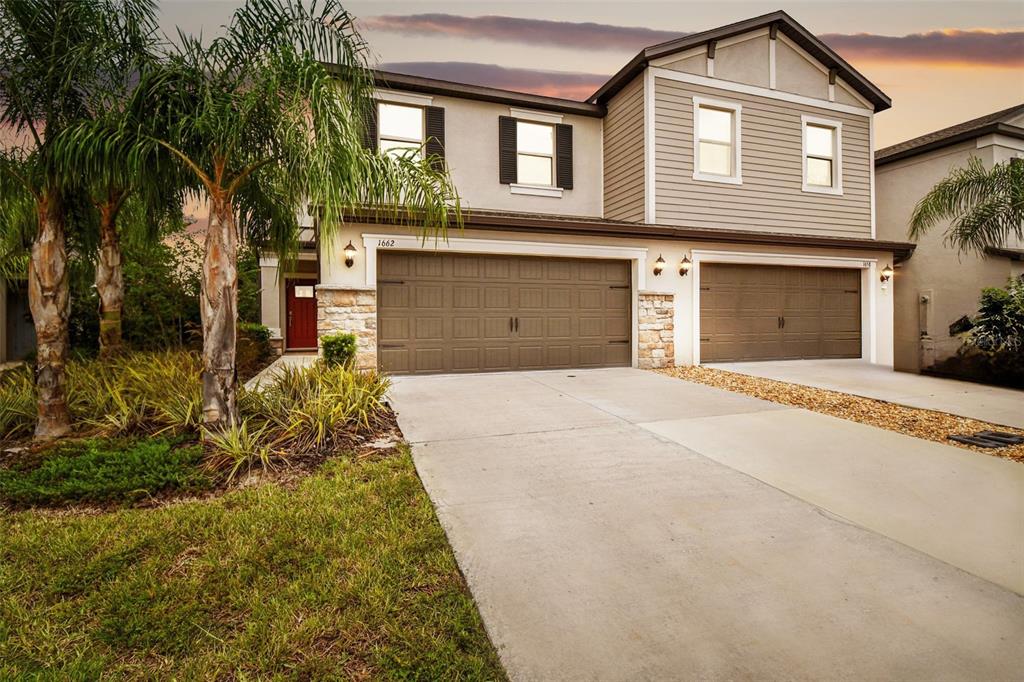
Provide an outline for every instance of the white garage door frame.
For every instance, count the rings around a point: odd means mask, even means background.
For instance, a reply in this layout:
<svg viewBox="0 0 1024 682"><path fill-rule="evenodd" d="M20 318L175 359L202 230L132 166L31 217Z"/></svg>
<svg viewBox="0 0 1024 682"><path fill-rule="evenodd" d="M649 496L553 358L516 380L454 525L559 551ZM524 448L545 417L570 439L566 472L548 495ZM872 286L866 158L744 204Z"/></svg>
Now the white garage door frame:
<svg viewBox="0 0 1024 682"><path fill-rule="evenodd" d="M721 263L810 267L827 267L861 270L861 358L875 364L877 359L876 286L877 259L831 256L821 256L798 254L709 250L693 250L691 254L693 274L691 316L693 365L700 365L700 276L702 263Z"/></svg>
<svg viewBox="0 0 1024 682"><path fill-rule="evenodd" d="M377 251L429 251L485 254L619 260L630 260L632 273L631 330L631 366L638 366L638 293L646 288L646 270L644 266L649 249L641 247L623 247L552 242L515 241L511 240L465 238L431 239L424 240L416 236L372 233L364 233L362 237L366 256L366 289L377 290Z"/></svg>

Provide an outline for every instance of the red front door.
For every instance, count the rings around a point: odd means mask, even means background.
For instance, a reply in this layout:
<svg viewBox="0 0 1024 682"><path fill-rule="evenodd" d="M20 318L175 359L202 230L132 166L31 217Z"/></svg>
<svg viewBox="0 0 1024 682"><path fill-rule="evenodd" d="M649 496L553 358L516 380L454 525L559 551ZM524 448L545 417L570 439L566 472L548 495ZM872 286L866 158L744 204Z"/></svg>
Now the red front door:
<svg viewBox="0 0 1024 682"><path fill-rule="evenodd" d="M291 349L306 349L317 348L317 310L314 292L315 280L286 280L286 348Z"/></svg>

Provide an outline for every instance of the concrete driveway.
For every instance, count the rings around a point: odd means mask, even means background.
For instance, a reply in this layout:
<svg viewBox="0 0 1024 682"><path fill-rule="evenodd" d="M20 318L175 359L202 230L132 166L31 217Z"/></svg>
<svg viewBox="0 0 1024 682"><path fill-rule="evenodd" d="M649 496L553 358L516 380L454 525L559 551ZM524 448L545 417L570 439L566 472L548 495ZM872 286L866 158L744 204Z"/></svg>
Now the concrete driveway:
<svg viewBox="0 0 1024 682"><path fill-rule="evenodd" d="M796 360L734 363L712 363L707 366L743 374L838 391L910 406L940 411L1024 429L1024 391L903 372L896 372L888 367L867 363L861 360Z"/></svg>
<svg viewBox="0 0 1024 682"><path fill-rule="evenodd" d="M758 679L1014 679L1024 665L1024 611L1021 538L1024 534L1024 466L639 370L603 370L397 378L391 395L417 466L508 672L515 680Z"/></svg>

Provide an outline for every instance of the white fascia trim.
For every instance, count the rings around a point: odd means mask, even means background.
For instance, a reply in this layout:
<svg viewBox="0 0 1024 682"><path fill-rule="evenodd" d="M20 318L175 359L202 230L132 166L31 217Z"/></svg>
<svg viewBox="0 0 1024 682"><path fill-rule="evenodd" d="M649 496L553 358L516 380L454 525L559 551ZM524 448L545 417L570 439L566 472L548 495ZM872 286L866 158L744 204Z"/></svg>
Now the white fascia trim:
<svg viewBox="0 0 1024 682"><path fill-rule="evenodd" d="M785 44L813 66L827 76L829 72L829 69L781 32L777 33L777 38L782 40Z"/></svg>
<svg viewBox="0 0 1024 682"><path fill-rule="evenodd" d="M553 198L561 198L563 194L563 188L552 186L512 183L510 186L510 193L514 195L528 195Z"/></svg>
<svg viewBox="0 0 1024 682"><path fill-rule="evenodd" d="M999 146L1018 151L1024 151L1024 140L1019 139L997 134L990 134L977 138L976 143L976 148L980 149L991 146Z"/></svg>
<svg viewBox="0 0 1024 682"><path fill-rule="evenodd" d="M438 252L470 253L611 259L636 261L639 265L637 272L637 286L640 291L646 288L646 262L648 249L641 247L626 247L548 242L519 241L494 239L452 238L445 240L422 239L414 235L363 233L366 264L366 288L376 288L377 250L398 251L411 251L432 250ZM386 247L378 247L381 240L393 245Z"/></svg>
<svg viewBox="0 0 1024 682"><path fill-rule="evenodd" d="M645 222L650 223L656 223L656 168L655 147L656 143L655 112L656 107L655 94L655 79L651 68L647 68L644 72L644 178L645 185L644 202Z"/></svg>
<svg viewBox="0 0 1024 682"><path fill-rule="evenodd" d="M861 293L862 325L862 358L874 363L877 356L876 349L877 340L875 319L876 311L875 289L877 258L825 256L785 253L747 252L692 249L691 254L691 294L692 364L700 364L700 263L726 263L839 268L863 270Z"/></svg>
<svg viewBox="0 0 1024 682"><path fill-rule="evenodd" d="M777 39L769 39L769 89L775 90L776 86L776 51Z"/></svg>
<svg viewBox="0 0 1024 682"><path fill-rule="evenodd" d="M535 122L551 124L559 124L564 120L561 114L537 111L514 107L510 107L510 116L518 120L530 121Z"/></svg>
<svg viewBox="0 0 1024 682"><path fill-rule="evenodd" d="M801 115L801 142L802 188L803 192L843 196L842 147L842 122L808 115ZM835 129L833 157L834 171L836 175L834 187L825 187L807 184L807 171L806 128L808 124L815 124Z"/></svg>
<svg viewBox="0 0 1024 682"><path fill-rule="evenodd" d="M668 64L700 55L706 55L706 47L701 45L682 52L673 54L658 58L649 62L649 66L662 67Z"/></svg>
<svg viewBox="0 0 1024 682"><path fill-rule="evenodd" d="M758 96L840 112L863 116L869 116L873 113L872 109L859 107L780 91L762 87L715 79L702 76L655 67L648 67L648 71L653 71L656 77L708 87Z"/></svg>
<svg viewBox="0 0 1024 682"><path fill-rule="evenodd" d="M742 105L736 102L714 99L701 96L693 96L693 179L700 181L742 185L742 145L741 134L742 128L741 121ZM729 176L700 173L700 152L699 109L701 105L733 111L733 162L734 174Z"/></svg>
<svg viewBox="0 0 1024 682"><path fill-rule="evenodd" d="M845 92L865 106L871 108L872 106L870 102L841 78L837 77L836 82Z"/></svg>
<svg viewBox="0 0 1024 682"><path fill-rule="evenodd" d="M768 35L770 30L766 27L728 38L717 41L717 47L718 49L738 44L753 39Z"/></svg>
<svg viewBox="0 0 1024 682"><path fill-rule="evenodd" d="M433 96L399 92L383 89L375 89L373 97L380 101L426 107L432 105L433 101Z"/></svg>

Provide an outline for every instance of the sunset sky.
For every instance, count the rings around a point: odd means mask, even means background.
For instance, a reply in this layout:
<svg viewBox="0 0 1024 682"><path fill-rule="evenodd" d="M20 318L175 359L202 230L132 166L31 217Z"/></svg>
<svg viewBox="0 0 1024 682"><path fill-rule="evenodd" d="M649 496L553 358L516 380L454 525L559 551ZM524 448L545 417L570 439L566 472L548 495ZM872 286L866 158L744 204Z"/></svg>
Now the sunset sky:
<svg viewBox="0 0 1024 682"><path fill-rule="evenodd" d="M875 125L879 148L952 124L1024 102L1024 2L965 1L959 2L892 2L819 0L814 2L698 2L550 0L546 2L351 2L345 6L359 18L361 30L372 49L375 63L390 70L583 100L643 47L782 8L839 53L892 98L894 108L879 115ZM243 0L161 0L163 29L214 34Z"/></svg>

